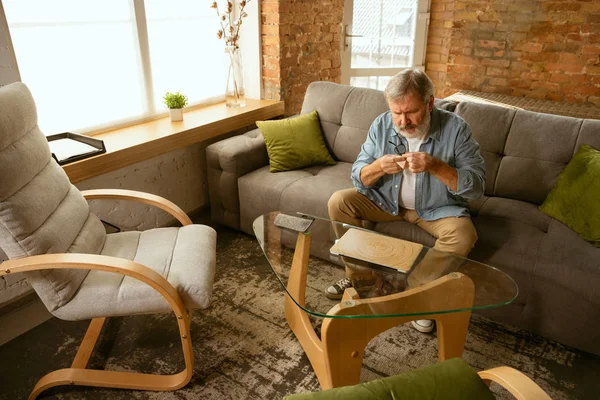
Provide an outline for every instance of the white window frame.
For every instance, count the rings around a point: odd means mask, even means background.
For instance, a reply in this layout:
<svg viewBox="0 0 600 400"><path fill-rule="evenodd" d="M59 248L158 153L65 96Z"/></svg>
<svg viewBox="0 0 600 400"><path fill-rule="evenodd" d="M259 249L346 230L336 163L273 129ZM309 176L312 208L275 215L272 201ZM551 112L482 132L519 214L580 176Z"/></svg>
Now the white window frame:
<svg viewBox="0 0 600 400"><path fill-rule="evenodd" d="M159 110L155 107L152 80L152 70L150 60L150 49L144 0L130 0L133 7L138 45L138 59L145 92L144 100L146 112L144 116L138 116L97 126L92 126L77 130L78 133L89 134L94 134L105 131L133 125L167 116L168 110ZM243 57L245 90L247 98L262 99L262 88L260 30L260 6L258 1L251 1L246 7L247 16L244 20L239 42ZM207 99L200 102L190 104L188 107L197 108L225 101L225 82L223 82L223 95ZM0 27L5 26L8 44L12 43L7 21L2 4L0 0ZM7 50L14 61L16 81L21 81L16 55L13 46L9 45ZM0 34L5 33L0 29ZM207 2L207 7L211 6ZM43 64L39 65L43 69ZM12 82L2 82L7 84ZM238 2L234 3L239 6Z"/></svg>
<svg viewBox="0 0 600 400"><path fill-rule="evenodd" d="M430 20L430 6L431 0L418 0L415 34L414 52L412 58L412 65L406 68L399 67L383 68L374 67L370 68L351 68L352 46L352 26L351 22L353 18L353 0L345 0L343 21L341 25L341 33L342 37L341 44L341 83L349 85L352 77L387 77L392 76L401 71L408 68L416 68L424 71L428 29Z"/></svg>

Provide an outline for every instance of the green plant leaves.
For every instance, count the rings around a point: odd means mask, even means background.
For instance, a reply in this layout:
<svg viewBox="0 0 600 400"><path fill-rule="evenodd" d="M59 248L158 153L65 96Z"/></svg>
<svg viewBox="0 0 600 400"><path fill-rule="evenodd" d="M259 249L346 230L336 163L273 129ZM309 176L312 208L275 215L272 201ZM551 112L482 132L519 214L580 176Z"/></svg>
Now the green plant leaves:
<svg viewBox="0 0 600 400"><path fill-rule="evenodd" d="M167 91L163 97L163 101L166 106L170 109L177 109L184 108L188 103L188 98L184 95L177 91L176 93L172 93Z"/></svg>

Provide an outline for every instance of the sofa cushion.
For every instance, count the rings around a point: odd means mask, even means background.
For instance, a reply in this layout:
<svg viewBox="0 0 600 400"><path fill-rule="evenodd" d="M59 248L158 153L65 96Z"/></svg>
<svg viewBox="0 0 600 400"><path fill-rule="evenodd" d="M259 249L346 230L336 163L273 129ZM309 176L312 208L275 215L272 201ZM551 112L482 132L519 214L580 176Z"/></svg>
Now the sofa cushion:
<svg viewBox="0 0 600 400"><path fill-rule="evenodd" d="M600 197L600 151L583 144L560 175L556 184L540 208L542 212L564 223L581 236L584 240L589 241L596 247L600 247Z"/></svg>
<svg viewBox="0 0 600 400"><path fill-rule="evenodd" d="M578 119L523 111L517 111L506 141L505 154L499 168L493 195L527 201L538 205L542 203L556 182L560 173L571 158L582 121Z"/></svg>
<svg viewBox="0 0 600 400"><path fill-rule="evenodd" d="M463 360L459 358L454 358L442 362L397 375L350 386L346 386L313 393L298 394L286 397L285 400L336 400L349 399L368 400L391 399L413 400L422 399L434 400L455 399L475 399L479 400L494 399L494 396L486 385L479 377L477 373Z"/></svg>
<svg viewBox="0 0 600 400"><path fill-rule="evenodd" d="M540 211L536 205L522 201L497 197L490 197L483 204L479 210L478 216L487 216L507 219L523 223L536 228L543 232L547 232L551 220L552 219Z"/></svg>
<svg viewBox="0 0 600 400"><path fill-rule="evenodd" d="M467 102L460 102L456 108L456 114L466 120L470 127L473 136L480 146L481 152L485 162L486 168L486 184L485 193L487 196L494 194L494 190L496 178L501 161L504 154L505 143L513 120L515 116L516 111L511 109ZM494 123L490 124L491 119Z"/></svg>
<svg viewBox="0 0 600 400"><path fill-rule="evenodd" d="M335 162L329 153L322 135L317 111L312 112L293 118L268 121L256 121L257 125L263 134L269 158L270 172L279 172L292 170L314 165L334 165Z"/></svg>
<svg viewBox="0 0 600 400"><path fill-rule="evenodd" d="M350 178L351 164L340 162L335 165L326 167L318 166L310 167L300 170L282 172L275 174L269 173L268 167L264 167L238 178L238 186L241 200L240 205L241 229L246 232L252 234L252 223L256 217L268 212L277 210L294 212L299 211L327 218L327 203L330 196L337 190L353 187Z"/></svg>

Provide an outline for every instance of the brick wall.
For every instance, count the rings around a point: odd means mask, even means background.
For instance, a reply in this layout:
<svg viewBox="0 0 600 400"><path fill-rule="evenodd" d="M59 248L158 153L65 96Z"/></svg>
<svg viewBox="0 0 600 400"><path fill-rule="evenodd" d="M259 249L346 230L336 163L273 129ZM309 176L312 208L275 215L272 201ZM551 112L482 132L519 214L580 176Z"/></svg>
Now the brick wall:
<svg viewBox="0 0 600 400"><path fill-rule="evenodd" d="M530 1L498 0L432 0L432 12L426 60L426 70L436 85L437 97L443 97L462 89L577 103L591 103L600 106L600 0L536 0Z"/></svg>
<svg viewBox="0 0 600 400"><path fill-rule="evenodd" d="M344 0L326 0L317 2L312 0L261 0L261 28L263 61L262 66L264 93L264 99L285 100L287 115L299 113L306 89L309 83L319 80L340 82L341 70L340 39Z"/></svg>

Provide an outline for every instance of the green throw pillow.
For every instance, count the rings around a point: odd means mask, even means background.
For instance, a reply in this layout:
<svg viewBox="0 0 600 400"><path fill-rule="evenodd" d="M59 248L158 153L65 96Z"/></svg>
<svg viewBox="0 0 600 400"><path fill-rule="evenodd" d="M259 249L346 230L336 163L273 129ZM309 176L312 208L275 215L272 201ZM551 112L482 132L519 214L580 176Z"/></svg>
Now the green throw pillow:
<svg viewBox="0 0 600 400"><path fill-rule="evenodd" d="M576 232L585 240L590 242L596 247L600 247L600 151L586 145L581 145L577 152L559 176L557 183L539 208L544 213L564 223Z"/></svg>
<svg viewBox="0 0 600 400"><path fill-rule="evenodd" d="M269 121L259 121L255 122L264 136L270 163L270 172L279 172L297 169L315 165L336 165L326 146L321 130L317 112L316 110L295 118Z"/></svg>

